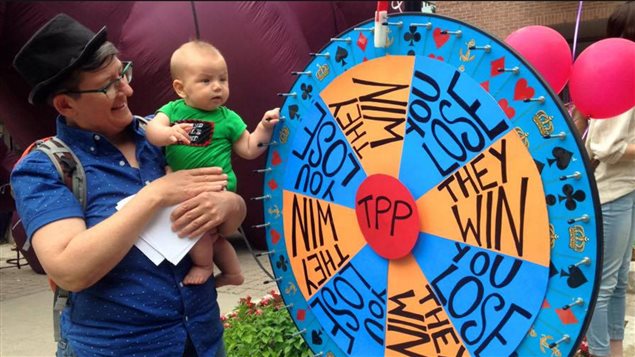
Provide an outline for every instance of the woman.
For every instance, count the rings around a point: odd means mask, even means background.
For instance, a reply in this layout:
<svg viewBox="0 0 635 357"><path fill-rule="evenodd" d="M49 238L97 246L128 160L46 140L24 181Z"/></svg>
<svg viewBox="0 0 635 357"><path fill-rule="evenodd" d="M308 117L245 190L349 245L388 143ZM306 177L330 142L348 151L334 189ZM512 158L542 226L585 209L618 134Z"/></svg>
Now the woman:
<svg viewBox="0 0 635 357"><path fill-rule="evenodd" d="M69 17L61 13L37 31L15 57L14 66L33 88L29 95L31 104L49 103L57 110L57 137L64 141L78 157L86 173L87 202L85 211L58 175L51 161L41 152L34 151L20 161L12 173L11 182L16 198L16 205L32 245L47 274L60 286L72 292L61 318L61 340L58 345L58 356L112 355L193 356L224 355L219 309L213 278L198 286L184 286L181 281L192 265L187 257L175 266L165 261L156 267L134 244L146 225L160 209L178 204L172 215L172 228L182 237L194 237L204 233L216 235L219 228L236 230L245 216L245 202L234 193L220 190L228 183L219 168L185 170L165 175L163 155L159 149L149 144L127 105L127 99L131 94L132 64L122 62L117 56L117 49L107 40L106 27L95 33ZM115 207L119 201L131 195L135 196L118 212Z"/></svg>

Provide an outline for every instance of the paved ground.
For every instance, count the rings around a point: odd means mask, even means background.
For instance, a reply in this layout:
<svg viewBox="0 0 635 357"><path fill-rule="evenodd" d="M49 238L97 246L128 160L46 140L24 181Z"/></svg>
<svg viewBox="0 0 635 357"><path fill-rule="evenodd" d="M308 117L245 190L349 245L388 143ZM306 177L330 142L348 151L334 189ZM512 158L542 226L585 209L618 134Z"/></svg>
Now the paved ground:
<svg viewBox="0 0 635 357"><path fill-rule="evenodd" d="M11 244L0 244L0 298L0 357L54 356L55 346L52 335L52 293L49 289L46 276L34 273L28 265L18 269L14 267L8 267L6 260L16 257L16 252L11 250ZM242 240L240 238L231 240L237 251L245 274L246 280L242 287L228 286L219 289L219 305L223 313L230 312L238 302L239 298L249 295L255 298L263 296L273 289L277 291L276 284L262 284L269 278L258 265ZM631 357L635 356L635 295L632 290L627 296L627 318L628 322L625 340L625 356ZM261 257L260 261L269 272L270 266L266 257ZM631 274L635 275L635 263L631 263Z"/></svg>
<svg viewBox="0 0 635 357"><path fill-rule="evenodd" d="M28 265L24 265L20 269L10 266L6 260L16 258L16 252L11 250L12 244L0 244L0 357L53 356L55 352L55 345L52 333L52 302L53 294L49 288L46 276L34 273ZM278 291L276 283L262 284L269 279L266 273L261 269L241 238L231 240L237 251L245 277L245 283L240 286L226 286L218 289L219 296L218 300L222 314L231 312L241 298L250 295L256 299L267 294L272 290ZM270 272L270 264L266 256L258 258L265 269ZM24 259L22 263L27 264Z"/></svg>

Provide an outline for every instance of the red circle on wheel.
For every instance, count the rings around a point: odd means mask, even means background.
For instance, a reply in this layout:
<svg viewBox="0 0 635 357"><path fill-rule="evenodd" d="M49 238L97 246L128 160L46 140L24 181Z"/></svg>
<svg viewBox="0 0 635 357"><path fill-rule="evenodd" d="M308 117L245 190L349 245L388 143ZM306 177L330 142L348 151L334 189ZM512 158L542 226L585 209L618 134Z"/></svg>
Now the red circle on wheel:
<svg viewBox="0 0 635 357"><path fill-rule="evenodd" d="M366 178L359 187L356 196L356 214L358 223L363 235L368 243L377 254L387 259L399 259L409 254L416 243L420 229L420 222L414 199L406 187L397 179L391 176L383 174L375 174Z"/></svg>

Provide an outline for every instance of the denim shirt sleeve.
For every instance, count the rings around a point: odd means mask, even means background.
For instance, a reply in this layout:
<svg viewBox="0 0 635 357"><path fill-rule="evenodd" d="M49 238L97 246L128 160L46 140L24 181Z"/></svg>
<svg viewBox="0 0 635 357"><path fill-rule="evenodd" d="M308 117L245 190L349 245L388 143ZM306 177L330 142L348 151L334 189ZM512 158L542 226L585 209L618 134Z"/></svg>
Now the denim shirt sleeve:
<svg viewBox="0 0 635 357"><path fill-rule="evenodd" d="M76 217L83 218L84 214L80 204L71 191L61 179L54 165L44 153L35 150L19 161L11 174L11 186L14 193L17 211L20 216L29 241L36 230L48 224L61 219Z"/></svg>

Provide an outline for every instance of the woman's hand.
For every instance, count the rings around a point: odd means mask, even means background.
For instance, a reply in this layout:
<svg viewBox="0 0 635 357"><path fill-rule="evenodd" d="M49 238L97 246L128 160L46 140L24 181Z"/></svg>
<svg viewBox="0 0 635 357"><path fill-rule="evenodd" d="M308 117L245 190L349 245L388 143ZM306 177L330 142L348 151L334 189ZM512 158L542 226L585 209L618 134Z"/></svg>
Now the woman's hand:
<svg viewBox="0 0 635 357"><path fill-rule="evenodd" d="M213 167L209 168L202 168L187 170L182 170L175 172L170 172L143 188L139 194L147 194L155 198L160 200L160 205L164 207L176 205L204 193L218 192L224 189L227 185L227 175L222 173L222 169L218 167Z"/></svg>
<svg viewBox="0 0 635 357"><path fill-rule="evenodd" d="M181 237L197 237L207 232L222 234L233 233L240 225L244 219L246 212L244 200L238 195L232 192L226 191L219 192L204 192L182 203L174 209L171 215L172 223L172 230L176 232Z"/></svg>

